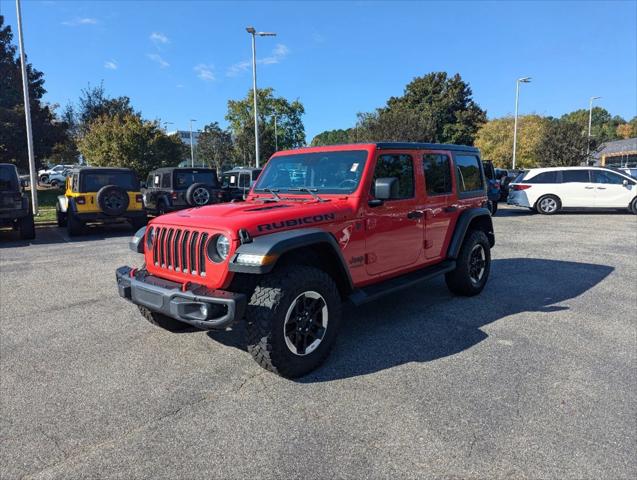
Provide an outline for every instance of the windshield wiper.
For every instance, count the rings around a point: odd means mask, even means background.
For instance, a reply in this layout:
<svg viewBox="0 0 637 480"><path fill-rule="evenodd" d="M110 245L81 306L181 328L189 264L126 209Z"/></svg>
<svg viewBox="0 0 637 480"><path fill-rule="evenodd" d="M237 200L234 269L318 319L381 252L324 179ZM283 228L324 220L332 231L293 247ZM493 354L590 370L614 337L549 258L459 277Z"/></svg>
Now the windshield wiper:
<svg viewBox="0 0 637 480"><path fill-rule="evenodd" d="M327 201L319 197L315 192L319 190L316 188L301 187L297 188L289 188L286 190L291 191L296 191L309 193L314 199L320 202L322 202Z"/></svg>
<svg viewBox="0 0 637 480"><path fill-rule="evenodd" d="M272 195L277 202L281 200L281 197L278 195L279 189L273 189L265 187L263 188L255 189L256 192L266 192L272 194Z"/></svg>

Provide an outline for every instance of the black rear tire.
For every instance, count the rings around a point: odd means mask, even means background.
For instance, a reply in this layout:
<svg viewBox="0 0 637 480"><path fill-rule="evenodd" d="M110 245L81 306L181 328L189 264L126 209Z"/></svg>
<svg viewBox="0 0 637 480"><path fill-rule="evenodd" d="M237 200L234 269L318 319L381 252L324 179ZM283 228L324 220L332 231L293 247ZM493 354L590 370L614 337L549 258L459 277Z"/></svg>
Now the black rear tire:
<svg viewBox="0 0 637 480"><path fill-rule="evenodd" d="M69 236L76 236L82 234L84 226L82 222L71 212L68 212L66 218L67 232Z"/></svg>
<svg viewBox="0 0 637 480"><path fill-rule="evenodd" d="M186 330L192 328L190 325L167 316L156 312L154 312L143 306L138 306L138 308L143 317L152 324L171 332L177 332Z"/></svg>
<svg viewBox="0 0 637 480"><path fill-rule="evenodd" d="M59 204L56 204L56 218L58 227L66 227L67 223L67 215L66 213L61 211Z"/></svg>
<svg viewBox="0 0 637 480"><path fill-rule="evenodd" d="M479 294L483 289L487 282L490 271L491 262L489 241L485 233L479 230L472 230L467 233L456 262L456 268L445 275L446 283L450 291L458 295L467 296L473 296ZM480 265L480 261L475 257L481 253L483 257L482 272L480 274L476 271Z"/></svg>
<svg viewBox="0 0 637 480"><path fill-rule="evenodd" d="M23 217L18 220L18 226L20 239L26 240L30 240L35 238L35 228L33 216L30 212L28 216Z"/></svg>
<svg viewBox="0 0 637 480"><path fill-rule="evenodd" d="M291 265L282 267L263 277L256 286L250 300L246 315L246 329L248 350L258 364L268 370L288 378L300 377L315 369L325 361L333 346L340 325L341 307L341 298L335 283L329 275L320 269L308 266ZM303 329L303 318L306 323Z"/></svg>

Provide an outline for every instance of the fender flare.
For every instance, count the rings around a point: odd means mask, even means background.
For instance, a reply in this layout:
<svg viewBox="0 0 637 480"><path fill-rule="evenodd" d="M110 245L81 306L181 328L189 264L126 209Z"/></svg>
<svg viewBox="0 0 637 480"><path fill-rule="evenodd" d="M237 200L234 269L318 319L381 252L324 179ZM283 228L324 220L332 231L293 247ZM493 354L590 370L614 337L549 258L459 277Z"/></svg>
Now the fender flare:
<svg viewBox="0 0 637 480"><path fill-rule="evenodd" d="M241 244L235 252L229 263L229 270L236 273L267 274L273 270L279 258L287 252L301 248L319 245L327 247L337 260L337 267L350 288L354 288L350 273L337 241L333 235L319 228L306 228L273 233L255 237L252 241ZM236 263L239 254L261 255L274 257L276 261L260 266L249 266Z"/></svg>
<svg viewBox="0 0 637 480"><path fill-rule="evenodd" d="M490 247L493 247L495 243L495 237L493 227L491 214L487 208L472 208L462 212L457 221L447 252L447 259L457 259L460 249L470 225L474 220L479 218L482 226L489 240Z"/></svg>

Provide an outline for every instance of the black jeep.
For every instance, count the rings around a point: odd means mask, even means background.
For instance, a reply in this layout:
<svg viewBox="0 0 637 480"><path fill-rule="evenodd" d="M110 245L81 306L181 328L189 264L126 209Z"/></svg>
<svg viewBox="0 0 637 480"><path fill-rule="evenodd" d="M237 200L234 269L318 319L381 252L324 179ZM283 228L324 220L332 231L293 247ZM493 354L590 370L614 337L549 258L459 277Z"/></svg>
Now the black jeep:
<svg viewBox="0 0 637 480"><path fill-rule="evenodd" d="M146 184L142 190L145 208L152 214L159 215L169 212L191 207L197 207L222 202L222 195L216 170L209 168L184 168L170 167L155 170L149 173Z"/></svg>
<svg viewBox="0 0 637 480"><path fill-rule="evenodd" d="M248 167L236 167L223 173L221 181L223 193L223 201L244 200L249 191L261 172L261 169Z"/></svg>
<svg viewBox="0 0 637 480"><path fill-rule="evenodd" d="M0 165L0 227L4 227L9 226L18 231L21 239L31 239L35 238L35 231L33 214L29 199L24 189L27 182L20 181L15 165L4 163Z"/></svg>

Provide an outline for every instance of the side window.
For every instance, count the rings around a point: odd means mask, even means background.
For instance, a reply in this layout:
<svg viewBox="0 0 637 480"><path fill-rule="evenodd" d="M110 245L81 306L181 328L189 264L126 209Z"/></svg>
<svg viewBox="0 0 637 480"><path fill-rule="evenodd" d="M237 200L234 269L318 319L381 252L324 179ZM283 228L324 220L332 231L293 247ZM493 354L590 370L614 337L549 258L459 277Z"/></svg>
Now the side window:
<svg viewBox="0 0 637 480"><path fill-rule="evenodd" d="M443 154L423 154L423 166L424 170L427 195L437 195L452 193L451 168L451 163L449 157Z"/></svg>
<svg viewBox="0 0 637 480"><path fill-rule="evenodd" d="M79 174L74 174L72 178L71 186L71 190L74 192L78 192L80 191L79 186Z"/></svg>
<svg viewBox="0 0 637 480"><path fill-rule="evenodd" d="M573 170L570 169L562 171L562 183L589 183L590 181L589 174L589 170L581 169Z"/></svg>
<svg viewBox="0 0 637 480"><path fill-rule="evenodd" d="M543 172L525 181L524 183L539 184L549 184L558 183L558 171L546 171L548 172Z"/></svg>
<svg viewBox="0 0 637 480"><path fill-rule="evenodd" d="M161 188L170 188L171 184L170 177L171 177L171 173L164 173L162 174L161 183Z"/></svg>
<svg viewBox="0 0 637 480"><path fill-rule="evenodd" d="M591 170L592 178L593 183L607 184L622 184L624 179L624 178L619 175L609 172L601 170Z"/></svg>
<svg viewBox="0 0 637 480"><path fill-rule="evenodd" d="M149 174L146 181L146 186L147 188L151 188L153 185L153 175L151 174Z"/></svg>
<svg viewBox="0 0 637 480"><path fill-rule="evenodd" d="M414 198L414 176L413 161L411 155L401 154L387 154L378 156L372 183L372 196L374 193L374 183L377 178L394 177L398 178L399 187L397 199Z"/></svg>
<svg viewBox="0 0 637 480"><path fill-rule="evenodd" d="M239 177L239 187L244 188L248 188L250 185L250 175L248 174L240 174Z"/></svg>
<svg viewBox="0 0 637 480"><path fill-rule="evenodd" d="M456 155L455 158L457 173L458 193L485 190L478 157L471 155Z"/></svg>

